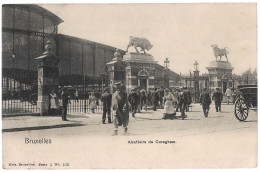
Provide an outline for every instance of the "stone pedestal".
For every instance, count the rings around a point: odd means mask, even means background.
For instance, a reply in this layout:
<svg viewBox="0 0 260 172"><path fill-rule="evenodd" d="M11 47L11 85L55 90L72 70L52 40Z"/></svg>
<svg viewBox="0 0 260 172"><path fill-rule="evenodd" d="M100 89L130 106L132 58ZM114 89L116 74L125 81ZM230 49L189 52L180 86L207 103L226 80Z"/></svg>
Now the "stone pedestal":
<svg viewBox="0 0 260 172"><path fill-rule="evenodd" d="M115 83L120 82L125 85L126 67L126 63L122 61L122 59L121 54L120 54L118 49L117 48L115 54L114 52L114 57L110 63L109 61L106 65L108 74L109 88L111 92L111 93L115 92L114 87Z"/></svg>
<svg viewBox="0 0 260 172"><path fill-rule="evenodd" d="M157 64L152 55L148 54L134 53L128 53L123 56L123 61L127 64L126 71L126 90L129 94L132 88L136 88L139 87L144 88L148 91L152 89L154 89L155 67Z"/></svg>
<svg viewBox="0 0 260 172"><path fill-rule="evenodd" d="M52 89L58 90L57 89L59 82L59 75L58 60L54 53L46 51L42 56L35 58L38 64L38 99L37 106L39 109L41 115L46 115L48 114L49 106L49 96L51 92Z"/></svg>
<svg viewBox="0 0 260 172"><path fill-rule="evenodd" d="M107 66L108 71L109 75L108 77L109 85L110 88L109 88L112 93L115 92L114 87L115 83L120 82L125 85L126 84L125 81L126 70L126 66L125 62L121 61L123 60L118 59L116 60L114 60L106 64Z"/></svg>
<svg viewBox="0 0 260 172"><path fill-rule="evenodd" d="M229 61L211 61L208 67L207 68L209 73L210 81L211 82L210 85L211 91L213 91L217 89L215 88L220 88L224 94L225 90L226 92L227 87L233 87L232 71L234 69Z"/></svg>

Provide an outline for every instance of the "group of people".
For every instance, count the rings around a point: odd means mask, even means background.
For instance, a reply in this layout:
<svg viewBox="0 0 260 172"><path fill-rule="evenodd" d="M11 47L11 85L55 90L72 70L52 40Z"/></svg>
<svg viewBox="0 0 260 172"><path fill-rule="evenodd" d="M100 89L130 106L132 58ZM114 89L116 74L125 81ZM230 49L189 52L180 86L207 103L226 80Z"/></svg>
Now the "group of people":
<svg viewBox="0 0 260 172"><path fill-rule="evenodd" d="M101 97L101 101L103 102L103 110L102 121L104 125L106 122L106 116L107 114L108 123L112 123L111 116L111 112L113 116L114 130L113 135L117 135L118 130L118 126L122 126L123 124L124 129L124 133L127 133L127 127L129 119L129 112L131 106L132 117L135 117L135 114L139 112L143 109L147 111L147 101L148 97L147 93L145 89L140 87L132 89L128 96L127 95L124 85L120 83L115 84L116 89L115 93L111 94L109 89L107 88L104 89L104 92ZM188 106L192 103L190 92L186 88L182 88L181 90L172 92L170 89L161 87L160 89L155 89L155 91L152 95L153 109L155 112L158 106L164 109L164 111L162 119L173 119L176 115L176 110L179 106L181 113L181 119L187 118L187 116L184 112L188 110Z"/></svg>
<svg viewBox="0 0 260 172"><path fill-rule="evenodd" d="M71 104L70 99L70 97L66 89L67 88L63 88L62 90L61 97L61 104L59 103L57 94L55 93L55 89L52 89L52 90L49 96L50 103L49 104L49 111L50 115L54 115L56 113L60 110L60 106L61 108L62 120L64 121L68 121L67 118L67 107L70 102Z"/></svg>
<svg viewBox="0 0 260 172"><path fill-rule="evenodd" d="M60 93L61 102L59 102L59 100L58 96L55 91L55 89L52 89L50 94L49 97L49 113L50 115L54 115L61 112L62 116L62 120L67 121L68 121L66 115L67 117L67 109L69 102L70 104L71 97L67 89L68 88L63 88L61 94ZM96 98L94 92L91 92L89 98L88 97L89 102L89 106L92 113L95 113L96 108L99 103L98 99ZM78 100L79 94L77 89L76 88L75 95L75 99L78 103Z"/></svg>
<svg viewBox="0 0 260 172"><path fill-rule="evenodd" d="M201 103L203 110L205 118L206 117L208 117L208 113L210 108L211 100L210 94L209 93L206 88L204 88L202 93L201 93L199 101ZM221 104L223 100L223 95L220 89L218 88L217 87L212 96L212 100L214 100L215 104L216 113L217 112L221 112ZM234 104L236 99L240 96L240 94L239 90L235 90L233 93L232 90L229 88L227 88L225 92L226 100L227 100L227 104L228 106L231 101L231 97L233 97L233 104Z"/></svg>
<svg viewBox="0 0 260 172"><path fill-rule="evenodd" d="M62 115L62 119L65 121L67 121L66 114L67 116L67 104L71 102L70 101L69 96L65 90L64 88L62 91L61 95L62 101L60 105L59 101L58 96L55 92L55 89L52 89L50 94L49 97L49 113L50 115L54 115L58 113L59 113L60 108L63 108L61 109Z"/></svg>
<svg viewBox="0 0 260 172"><path fill-rule="evenodd" d="M107 114L108 123L112 123L111 113L113 115L114 131L113 135L117 135L118 131L118 127L123 125L124 129L124 133L127 133L127 128L129 120L129 111L131 106L132 117L135 117L135 113L140 113L143 109L147 111L147 102L151 99L154 111L156 111L158 107L164 109L164 113L162 115L162 119L172 119L176 118L176 113L179 109L181 113L181 119L188 118L184 111L189 111L189 107L192 102L191 92L184 87L180 89L175 89L173 90L166 88L161 87L160 89L156 88L149 98L149 95L144 88L140 88L140 87L132 89L128 96L122 83L116 83L115 86L116 91L112 95L109 88L105 88L103 93L101 97L101 101L103 102L103 108L102 123L105 124L106 122L106 116ZM221 103L223 99L223 95L219 88L216 88L216 90L210 98L210 94L205 87L200 95L199 101L202 105L204 116L208 118L209 108L210 110L211 99L215 101L216 112L221 112ZM67 121L67 106L70 102L70 97L68 93L64 87L61 94L62 106L62 120ZM59 108L58 97L53 89L50 95L50 114L53 114L55 110ZM97 99L95 98L94 91L89 98L89 102L91 105L91 109L94 114ZM227 101L229 104L229 99L232 94L227 90L225 95L227 96Z"/></svg>
<svg viewBox="0 0 260 172"><path fill-rule="evenodd" d="M192 102L191 92L184 87L181 87L183 88L177 90L177 89L172 90L167 88L165 90L162 86L160 89L156 88L155 87L155 91L152 95L153 109L155 112L158 106L164 109L163 119L173 119L176 115L176 113L179 109L181 113L181 118L183 119L187 117L187 115L185 115L185 111L189 111L189 107Z"/></svg>

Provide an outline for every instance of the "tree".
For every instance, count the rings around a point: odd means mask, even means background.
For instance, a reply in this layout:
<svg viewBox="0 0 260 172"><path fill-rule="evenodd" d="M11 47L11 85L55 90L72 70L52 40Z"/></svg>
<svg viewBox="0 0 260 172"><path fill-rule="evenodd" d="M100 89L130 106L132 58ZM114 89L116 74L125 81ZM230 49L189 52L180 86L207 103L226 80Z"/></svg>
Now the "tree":
<svg viewBox="0 0 260 172"><path fill-rule="evenodd" d="M240 84L257 84L257 71L258 70L254 69L253 73L250 67L249 69L242 73L242 75L239 75L233 74L233 79Z"/></svg>

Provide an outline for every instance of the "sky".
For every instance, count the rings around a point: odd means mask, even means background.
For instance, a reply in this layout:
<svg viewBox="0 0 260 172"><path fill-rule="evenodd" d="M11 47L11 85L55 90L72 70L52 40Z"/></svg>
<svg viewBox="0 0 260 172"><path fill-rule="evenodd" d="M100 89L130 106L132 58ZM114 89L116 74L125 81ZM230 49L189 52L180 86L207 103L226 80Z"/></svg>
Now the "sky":
<svg viewBox="0 0 260 172"><path fill-rule="evenodd" d="M39 5L49 10L65 21L59 25L59 33L73 36L101 43L126 50L129 40L129 36L146 37L154 46L148 53L154 56L154 58L162 66L166 57L170 60L169 68L177 73L187 74L194 69L194 62L197 60L199 64L199 70L203 73L207 73L207 67L210 61L216 60L211 45L216 44L221 48L228 47L229 54L228 55L229 60L234 68L233 74L241 74L249 68L253 69L257 68L257 34L256 3L218 3L205 3L203 4L41 4ZM130 47L129 52L135 52L134 48Z"/></svg>

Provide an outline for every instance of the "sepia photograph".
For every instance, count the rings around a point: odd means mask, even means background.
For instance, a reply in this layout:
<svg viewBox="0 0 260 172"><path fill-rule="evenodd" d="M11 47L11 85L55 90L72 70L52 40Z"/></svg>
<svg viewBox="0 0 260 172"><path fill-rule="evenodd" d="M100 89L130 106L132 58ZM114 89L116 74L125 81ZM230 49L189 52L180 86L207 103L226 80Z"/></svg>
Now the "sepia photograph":
<svg viewBox="0 0 260 172"><path fill-rule="evenodd" d="M36 3L19 4L11 3L2 4L1 12L2 34L1 84L2 140L2 169L9 169L129 169L189 169L258 168L258 105L257 84L258 77L257 26L257 3L233 3L229 2L207 3L57 3L52 4Z"/></svg>

